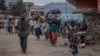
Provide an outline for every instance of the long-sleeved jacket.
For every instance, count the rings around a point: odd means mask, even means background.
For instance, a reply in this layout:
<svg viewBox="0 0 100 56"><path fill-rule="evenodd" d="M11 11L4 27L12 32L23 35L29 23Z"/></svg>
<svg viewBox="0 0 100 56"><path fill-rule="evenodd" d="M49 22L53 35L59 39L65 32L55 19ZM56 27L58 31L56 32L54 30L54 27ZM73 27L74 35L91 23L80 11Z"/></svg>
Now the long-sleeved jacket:
<svg viewBox="0 0 100 56"><path fill-rule="evenodd" d="M18 23L18 35L21 37L27 37L28 36L30 31L29 30L30 26L28 22L26 21L21 21L21 19ZM22 24L22 22L23 22L23 23Z"/></svg>

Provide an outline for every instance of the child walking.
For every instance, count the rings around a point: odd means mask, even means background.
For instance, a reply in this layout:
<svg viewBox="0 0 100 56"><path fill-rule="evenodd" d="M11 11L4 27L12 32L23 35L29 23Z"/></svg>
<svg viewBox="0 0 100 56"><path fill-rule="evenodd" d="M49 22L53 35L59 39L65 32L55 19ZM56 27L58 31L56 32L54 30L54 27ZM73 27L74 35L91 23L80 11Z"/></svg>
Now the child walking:
<svg viewBox="0 0 100 56"><path fill-rule="evenodd" d="M71 51L73 55L73 56L77 56L75 55L78 54L78 44L79 42L78 37L75 33L72 38L70 40L70 45Z"/></svg>

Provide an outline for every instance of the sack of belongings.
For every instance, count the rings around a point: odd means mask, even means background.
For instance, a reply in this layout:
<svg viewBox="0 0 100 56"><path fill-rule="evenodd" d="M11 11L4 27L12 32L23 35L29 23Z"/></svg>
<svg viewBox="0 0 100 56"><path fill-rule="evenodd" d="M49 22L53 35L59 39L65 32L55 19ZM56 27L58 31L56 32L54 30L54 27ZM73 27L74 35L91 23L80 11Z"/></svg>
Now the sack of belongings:
<svg viewBox="0 0 100 56"><path fill-rule="evenodd" d="M55 9L50 11L46 14L45 18L48 23L53 24L60 24L61 18L60 19L61 11L59 9Z"/></svg>
<svg viewBox="0 0 100 56"><path fill-rule="evenodd" d="M79 48L85 48L86 46L86 44L84 42L83 44L79 44Z"/></svg>

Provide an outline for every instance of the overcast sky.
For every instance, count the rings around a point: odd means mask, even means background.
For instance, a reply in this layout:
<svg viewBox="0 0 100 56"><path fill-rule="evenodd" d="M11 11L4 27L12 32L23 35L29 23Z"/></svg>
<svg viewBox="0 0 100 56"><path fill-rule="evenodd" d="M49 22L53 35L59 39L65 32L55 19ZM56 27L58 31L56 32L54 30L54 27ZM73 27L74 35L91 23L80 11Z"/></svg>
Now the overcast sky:
<svg viewBox="0 0 100 56"><path fill-rule="evenodd" d="M34 6L35 5L43 6L49 3L55 2L53 3L60 2L66 2L66 0L22 0L25 2L34 2Z"/></svg>

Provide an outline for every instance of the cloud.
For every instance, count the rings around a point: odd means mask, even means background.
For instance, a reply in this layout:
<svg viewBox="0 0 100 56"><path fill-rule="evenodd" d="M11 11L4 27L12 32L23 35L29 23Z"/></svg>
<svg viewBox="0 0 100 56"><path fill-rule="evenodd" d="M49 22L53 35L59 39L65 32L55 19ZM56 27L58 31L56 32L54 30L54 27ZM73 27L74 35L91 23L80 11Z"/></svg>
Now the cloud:
<svg viewBox="0 0 100 56"><path fill-rule="evenodd" d="M54 3L59 2L66 2L66 0L22 0L25 2L32 2L36 5L43 6L49 3L56 2Z"/></svg>

